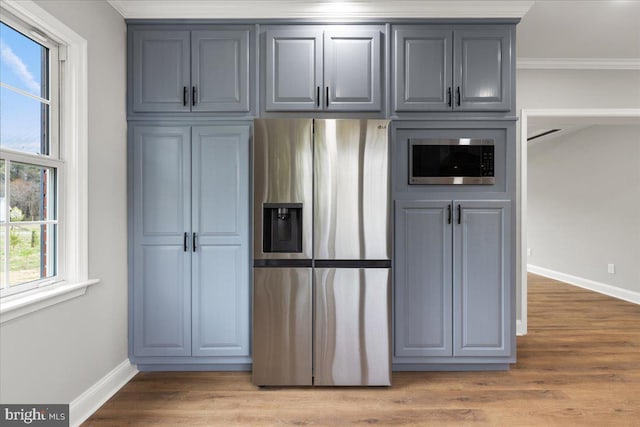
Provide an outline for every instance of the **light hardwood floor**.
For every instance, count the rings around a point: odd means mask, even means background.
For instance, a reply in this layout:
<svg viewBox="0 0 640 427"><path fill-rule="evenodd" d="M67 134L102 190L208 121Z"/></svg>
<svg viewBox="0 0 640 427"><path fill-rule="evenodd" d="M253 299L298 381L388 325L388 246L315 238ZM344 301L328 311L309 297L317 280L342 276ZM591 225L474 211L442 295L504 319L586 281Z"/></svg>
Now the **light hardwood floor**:
<svg viewBox="0 0 640 427"><path fill-rule="evenodd" d="M618 300L538 276L529 275L529 335L518 338L518 362L509 372L450 372L394 373L392 388L297 388L259 389L251 384L249 373L140 373L86 422L85 426L154 425L222 425L226 426L305 425L323 426L360 424L400 425L575 426L640 426L640 306Z"/></svg>

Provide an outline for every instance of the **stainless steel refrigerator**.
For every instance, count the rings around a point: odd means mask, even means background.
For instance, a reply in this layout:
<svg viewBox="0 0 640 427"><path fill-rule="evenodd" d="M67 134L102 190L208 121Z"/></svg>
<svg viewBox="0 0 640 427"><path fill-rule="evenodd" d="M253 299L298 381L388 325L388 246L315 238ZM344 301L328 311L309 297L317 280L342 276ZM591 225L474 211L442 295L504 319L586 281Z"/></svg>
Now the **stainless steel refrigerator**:
<svg viewBox="0 0 640 427"><path fill-rule="evenodd" d="M253 382L257 385L346 385L386 386L391 384L390 341L390 229L388 133L386 120L259 119L254 122L253 184L254 256L253 281Z"/></svg>

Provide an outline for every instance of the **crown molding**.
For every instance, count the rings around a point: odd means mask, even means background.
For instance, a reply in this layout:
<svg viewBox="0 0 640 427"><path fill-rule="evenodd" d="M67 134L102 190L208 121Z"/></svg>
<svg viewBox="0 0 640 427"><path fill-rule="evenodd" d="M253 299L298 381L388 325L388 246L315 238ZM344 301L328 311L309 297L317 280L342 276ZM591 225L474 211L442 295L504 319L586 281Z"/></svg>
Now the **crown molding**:
<svg viewBox="0 0 640 427"><path fill-rule="evenodd" d="M535 1L516 0L446 1L404 0L390 1L384 0L325 1L319 0L186 0L179 1L157 0L107 0L125 19L323 19L340 20L412 18L522 18L531 7Z"/></svg>
<svg viewBox="0 0 640 427"><path fill-rule="evenodd" d="M516 65L518 69L553 69L576 70L640 70L640 58L517 58Z"/></svg>

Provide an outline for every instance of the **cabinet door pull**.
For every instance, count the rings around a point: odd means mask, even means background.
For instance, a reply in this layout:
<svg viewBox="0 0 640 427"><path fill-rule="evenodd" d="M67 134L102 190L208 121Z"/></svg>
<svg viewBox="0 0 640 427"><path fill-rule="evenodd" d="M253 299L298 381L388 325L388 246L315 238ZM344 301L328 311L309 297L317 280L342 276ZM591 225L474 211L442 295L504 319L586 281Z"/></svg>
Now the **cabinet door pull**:
<svg viewBox="0 0 640 427"><path fill-rule="evenodd" d="M183 88L183 106L187 106L188 100L188 95L189 93L188 88L189 87L185 86Z"/></svg>
<svg viewBox="0 0 640 427"><path fill-rule="evenodd" d="M189 233L185 232L184 231L183 242L183 248L184 252L186 252L188 251L187 242L188 237L187 234Z"/></svg>
<svg viewBox="0 0 640 427"><path fill-rule="evenodd" d="M458 219L457 223L460 224L461 224L461 205L458 204L457 207L457 211Z"/></svg>
<svg viewBox="0 0 640 427"><path fill-rule="evenodd" d="M325 96L326 103L326 107L329 107L329 88L327 85L326 90L326 98Z"/></svg>
<svg viewBox="0 0 640 427"><path fill-rule="evenodd" d="M192 105L195 106L197 102L197 90L196 86L193 86L192 89Z"/></svg>
<svg viewBox="0 0 640 427"><path fill-rule="evenodd" d="M320 86L317 86L316 99L316 106L319 107L320 107Z"/></svg>
<svg viewBox="0 0 640 427"><path fill-rule="evenodd" d="M452 105L452 88L450 87L448 87L447 94L447 104L450 108Z"/></svg>
<svg viewBox="0 0 640 427"><path fill-rule="evenodd" d="M448 224L451 224L452 222L452 209L450 203L447 207L448 215Z"/></svg>
<svg viewBox="0 0 640 427"><path fill-rule="evenodd" d="M193 240L192 244L193 252L196 252L197 250L197 233L194 232L193 235Z"/></svg>
<svg viewBox="0 0 640 427"><path fill-rule="evenodd" d="M456 92L457 102L456 100L457 106L459 106L461 105L461 97L460 86L457 86Z"/></svg>

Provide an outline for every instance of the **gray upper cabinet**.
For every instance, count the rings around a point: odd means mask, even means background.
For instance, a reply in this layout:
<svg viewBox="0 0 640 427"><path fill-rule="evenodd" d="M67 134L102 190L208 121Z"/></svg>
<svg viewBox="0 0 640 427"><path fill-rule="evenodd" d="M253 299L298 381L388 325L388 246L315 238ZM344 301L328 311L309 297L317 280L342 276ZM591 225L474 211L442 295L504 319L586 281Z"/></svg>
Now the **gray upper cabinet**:
<svg viewBox="0 0 640 427"><path fill-rule="evenodd" d="M191 111L186 98L190 89L190 31L140 30L132 32L132 52L130 52L132 72L130 84L130 91L132 95L132 108L134 112L178 112Z"/></svg>
<svg viewBox="0 0 640 427"><path fill-rule="evenodd" d="M514 335L512 311L513 301L510 236L511 224L510 201L445 201L396 201L395 210L395 332L394 355L401 362L402 358L411 358L412 363L418 360L428 363L430 358L439 357L460 358L469 357L512 357Z"/></svg>
<svg viewBox="0 0 640 427"><path fill-rule="evenodd" d="M265 87L265 111L380 111L382 107L382 37L384 26L291 26L270 28L266 30Z"/></svg>
<svg viewBox="0 0 640 427"><path fill-rule="evenodd" d="M249 209L248 204L249 148L250 126L170 126L143 124L132 126L132 165L133 237L132 278L133 358L161 356L187 356L181 362L189 363L188 358L195 355L199 358L211 357L207 363L216 363L214 357L223 357L225 361L246 362L250 353L249 310ZM152 363L163 363L167 359L160 358Z"/></svg>
<svg viewBox="0 0 640 427"><path fill-rule="evenodd" d="M400 25L394 27L394 79L393 86L394 112L427 111L510 111L512 107L512 39L510 26L471 26L467 27L413 26Z"/></svg>
<svg viewBox="0 0 640 427"><path fill-rule="evenodd" d="M191 102L193 111L224 112L228 111L245 112L250 111L249 82L249 30L208 30L206 31L193 31L191 35L192 81L192 97Z"/></svg>
<svg viewBox="0 0 640 427"><path fill-rule="evenodd" d="M322 30L318 28L298 28L293 29L275 29L266 31L266 110L271 111L308 111L321 110L321 88L323 79L322 42L323 44Z"/></svg>
<svg viewBox="0 0 640 427"><path fill-rule="evenodd" d="M134 113L155 112L224 112L245 113L250 112L250 68L249 64L251 31L250 27L245 26L233 29L226 27L214 30L180 31L166 30L132 29L130 90L132 93L131 108Z"/></svg>
<svg viewBox="0 0 640 427"><path fill-rule="evenodd" d="M395 80L394 84L395 102L394 110L399 111L435 111L450 110L452 105L451 69L452 65L452 44L453 34L450 29L419 29L402 27L394 30L394 70Z"/></svg>
<svg viewBox="0 0 640 427"><path fill-rule="evenodd" d="M324 79L325 85L325 109L331 111L381 111L381 69L380 65L381 45L381 31L377 29L355 29L329 29L324 32L325 50L325 57L324 61L325 73Z"/></svg>
<svg viewBox="0 0 640 427"><path fill-rule="evenodd" d="M507 111L511 109L510 95L511 91L511 42L510 31L505 28L475 28L473 29L459 29L454 32L454 63L455 109L462 111Z"/></svg>

